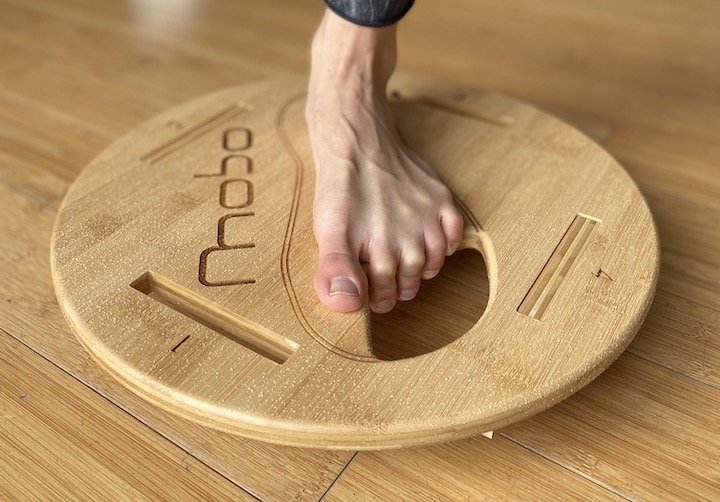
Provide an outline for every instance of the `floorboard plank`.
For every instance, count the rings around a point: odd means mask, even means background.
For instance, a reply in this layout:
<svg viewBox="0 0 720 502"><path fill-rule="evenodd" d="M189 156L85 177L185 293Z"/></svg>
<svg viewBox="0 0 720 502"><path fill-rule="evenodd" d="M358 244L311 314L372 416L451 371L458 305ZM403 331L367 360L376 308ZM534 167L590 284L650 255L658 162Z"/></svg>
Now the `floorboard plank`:
<svg viewBox="0 0 720 502"><path fill-rule="evenodd" d="M42 499L143 500L177 500L181 498L223 500L257 500L237 486L107 401L98 398L97 394L4 332L0 330L0 432L0 487L13 500Z"/></svg>
<svg viewBox="0 0 720 502"><path fill-rule="evenodd" d="M543 458L503 437L492 439L478 438L429 447L377 452L359 452L339 479L323 499L324 501L363 500L463 501L472 500L625 500L618 495Z"/></svg>
<svg viewBox="0 0 720 502"><path fill-rule="evenodd" d="M627 352L602 375L580 392L546 412L500 431L503 435L561 464L571 466L588 476L610 486L632 499L715 500L720 492L720 439L717 433L720 428L720 391Z"/></svg>

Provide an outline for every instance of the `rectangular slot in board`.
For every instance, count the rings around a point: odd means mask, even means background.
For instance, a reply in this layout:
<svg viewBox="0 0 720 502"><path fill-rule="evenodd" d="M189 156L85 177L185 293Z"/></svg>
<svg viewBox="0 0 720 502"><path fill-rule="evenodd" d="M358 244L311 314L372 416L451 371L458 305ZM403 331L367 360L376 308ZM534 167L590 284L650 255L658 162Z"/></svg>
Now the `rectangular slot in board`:
<svg viewBox="0 0 720 502"><path fill-rule="evenodd" d="M193 320L234 341L262 356L281 364L287 360L297 349L299 344L254 322L235 315L210 302L206 299L161 275L147 271L129 285L137 290Z"/></svg>
<svg viewBox="0 0 720 502"><path fill-rule="evenodd" d="M518 312L532 318L540 320L557 292L567 277L570 270L587 243L594 228L601 220L587 215L577 214L563 236L528 292L517 309Z"/></svg>
<svg viewBox="0 0 720 502"><path fill-rule="evenodd" d="M236 103L201 121L145 154L140 157L140 160L151 164L182 148L196 139L202 136L219 125L235 117L247 109Z"/></svg>

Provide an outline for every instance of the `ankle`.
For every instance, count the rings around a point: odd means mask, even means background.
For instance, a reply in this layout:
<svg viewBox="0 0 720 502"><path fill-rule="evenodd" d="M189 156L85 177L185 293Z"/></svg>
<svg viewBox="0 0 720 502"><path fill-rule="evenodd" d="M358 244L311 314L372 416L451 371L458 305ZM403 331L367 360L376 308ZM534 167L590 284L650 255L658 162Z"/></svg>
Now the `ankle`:
<svg viewBox="0 0 720 502"><path fill-rule="evenodd" d="M387 83L395 68L396 62L396 33L395 26L372 28L357 25L343 19L328 9L313 38L311 49L311 72L310 81L311 91L331 91L353 95L359 92L370 92L378 97L385 95Z"/></svg>

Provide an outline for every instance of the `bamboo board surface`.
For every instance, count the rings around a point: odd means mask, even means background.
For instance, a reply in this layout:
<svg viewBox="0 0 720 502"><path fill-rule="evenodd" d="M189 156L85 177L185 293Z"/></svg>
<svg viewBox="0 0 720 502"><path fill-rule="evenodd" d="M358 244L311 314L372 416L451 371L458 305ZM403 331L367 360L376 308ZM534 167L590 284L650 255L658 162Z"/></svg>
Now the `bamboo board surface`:
<svg viewBox="0 0 720 502"><path fill-rule="evenodd" d="M280 444L347 449L395 448L455 440L511 424L546 408L588 383L624 350L640 326L654 294L659 256L652 218L636 186L618 164L597 145L562 122L517 101L472 89L429 82L421 85L399 76L390 91L400 134L413 150L430 162L453 191L467 222L462 247L480 251L487 263L489 295L485 310L475 312L477 321L454 343L414 357L385 360L374 353L368 307L353 313L334 313L321 305L311 285L318 257L312 230L313 166L303 111L305 79L268 80L218 92L166 112L123 137L99 155L77 179L60 209L52 244L53 275L59 303L76 334L98 361L129 387L160 406L209 426ZM415 335L422 340L438 330L430 324ZM454 330L455 318L447 313L444 330Z"/></svg>
<svg viewBox="0 0 720 502"><path fill-rule="evenodd" d="M0 326L30 349L21 358L46 358L95 392L96 399L112 402L215 471L264 500L317 500L324 495L336 499L414 500L534 499L617 497L625 499L716 500L719 489L716 452L720 450L718 409L720 353L720 178L718 174L720 111L715 92L720 70L714 62L720 45L716 25L719 14L717 2L591 0L587 2L419 2L400 29L401 67L499 91L536 104L576 126L606 147L637 181L656 219L662 247L662 263L656 298L645 323L625 355L589 386L555 407L516 426L496 431L496 440L473 439L425 448L358 454L276 447L208 430L164 412L129 393L97 366L73 338L55 302L48 261L52 224L62 196L83 166L120 135L161 111L206 92L290 70L306 72L308 60L307 42L323 6L313 0L287 2L201 1L192 12L178 13L176 5L80 0L0 0L0 200L4 213L0 221ZM445 275L420 294L431 296L424 307L421 298L389 317L372 319L387 354L404 356L386 330L397 322L418 323L418 312L442 304L446 286L475 271L478 278L464 294L473 303L445 305L459 317L486 301L485 272L473 253L465 252L450 260ZM507 480L518 479L518 468L532 472L523 494L508 488ZM3 478L4 491L16 491L22 475ZM522 451L497 444L502 437L520 446ZM16 457L17 473L26 472L27 460ZM390 468L392 487L381 482ZM94 441L107 445L107 437L95 435ZM426 349L449 342L429 341Z"/></svg>

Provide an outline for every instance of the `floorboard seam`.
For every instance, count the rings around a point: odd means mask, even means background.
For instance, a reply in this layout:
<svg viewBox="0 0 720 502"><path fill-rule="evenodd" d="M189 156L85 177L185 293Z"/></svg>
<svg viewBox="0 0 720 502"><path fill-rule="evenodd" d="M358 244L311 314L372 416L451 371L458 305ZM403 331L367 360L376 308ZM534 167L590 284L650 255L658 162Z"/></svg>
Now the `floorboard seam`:
<svg viewBox="0 0 720 502"><path fill-rule="evenodd" d="M39 357L48 362L84 386L91 390L103 399L119 409L133 419L140 423L154 433L157 434L211 470L217 473L218 475L250 496L261 502L263 501L256 495L221 472L211 466L179 444L164 434L153 428L147 423L130 412L130 411L114 401L78 377L33 348L24 341L14 336L4 328L0 326L0 333L1 333L15 340L22 345L30 350Z"/></svg>
<svg viewBox="0 0 720 502"><path fill-rule="evenodd" d="M353 461L360 451L356 451L340 472L335 478L318 500L318 502L322 502L326 496L338 480L343 474L347 468Z"/></svg>
<svg viewBox="0 0 720 502"><path fill-rule="evenodd" d="M558 466L583 478L605 490L628 501L633 501L635 499L626 494L621 492L618 488L607 484L577 469L570 465L567 465L546 455L540 450L513 438L506 433L501 433L499 435L526 450L540 456L542 458Z"/></svg>
<svg viewBox="0 0 720 502"><path fill-rule="evenodd" d="M697 383L714 390L715 391L720 391L720 386L702 380L697 377L679 370L679 369L668 366L638 352L637 350L631 347L626 350L626 352L647 362L656 365L679 375L687 378Z"/></svg>

